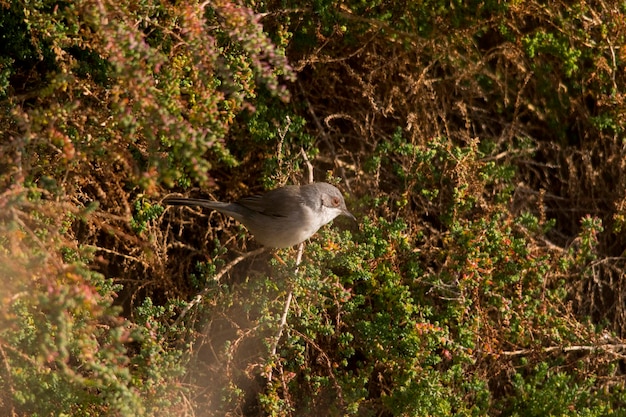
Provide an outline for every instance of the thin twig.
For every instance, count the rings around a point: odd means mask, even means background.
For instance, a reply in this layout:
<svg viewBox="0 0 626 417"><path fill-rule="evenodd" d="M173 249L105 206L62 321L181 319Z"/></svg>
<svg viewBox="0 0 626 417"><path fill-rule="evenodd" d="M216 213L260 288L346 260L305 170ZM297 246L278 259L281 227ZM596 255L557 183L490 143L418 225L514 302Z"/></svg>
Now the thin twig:
<svg viewBox="0 0 626 417"><path fill-rule="evenodd" d="M521 356L536 352L548 353L557 351L568 352L577 352L584 351L591 352L602 351L616 353L626 350L626 344L603 344L601 345L584 345L562 346L552 346L539 349L521 349L513 351L506 351L498 353L504 356Z"/></svg>
<svg viewBox="0 0 626 417"><path fill-rule="evenodd" d="M326 365L334 386L337 391L337 397L339 400L342 407L345 407L345 402L342 393L341 387L338 382L334 371L333 370L333 364L330 358L322 348L311 338L303 333L296 331L294 333L300 336L318 352L323 359Z"/></svg>
<svg viewBox="0 0 626 417"><path fill-rule="evenodd" d="M245 259L259 254L266 250L265 246L256 250L249 252L244 253L233 260L228 264L212 278L214 282L219 282L220 279L236 265ZM201 292L197 294L194 298L185 308L181 313L174 323L174 326L177 326L191 309L196 305L201 302L203 298L209 291L211 287L207 285Z"/></svg>
<svg viewBox="0 0 626 417"><path fill-rule="evenodd" d="M137 263L140 263L144 265L148 265L147 262L143 261L140 259L136 257L124 254L120 252L102 247L98 247L100 246L85 244L87 245L83 245L88 248L93 249L96 251L101 251L118 256L119 256Z"/></svg>
<svg viewBox="0 0 626 417"><path fill-rule="evenodd" d="M303 148L301 148L301 152L304 162L307 167L308 173L308 182L309 184L313 183L314 179L313 171L313 167L308 157L308 156Z"/></svg>
<svg viewBox="0 0 626 417"><path fill-rule="evenodd" d="M333 156L333 160L335 161L338 159L337 155L337 151L333 143L326 132L323 126L309 101L305 99L306 104L308 108L310 114L314 121L321 136L323 140L329 148L330 151ZM341 175L343 179L348 192L352 192L348 178L343 165L337 164L335 162L335 166L339 168ZM301 84L297 84L303 92L304 90ZM311 177L312 175L312 167L309 170ZM308 162L308 159L305 154L305 162Z"/></svg>
<svg viewBox="0 0 626 417"><path fill-rule="evenodd" d="M287 323L288 314L293 297L293 290L290 288L285 301L278 330L273 343L270 355L275 358L279 342L282 336L285 327ZM301 153L305 164L306 164L308 172L308 183L313 183L313 167L304 149L301 149ZM299 272L299 265L301 264L304 248L304 242L299 243L295 266L294 275L295 277ZM270 384L273 376L273 368L270 368L267 379Z"/></svg>
<svg viewBox="0 0 626 417"><path fill-rule="evenodd" d="M31 238L37 245L41 251L44 256L44 260L50 260L59 270L63 270L63 263L59 261L57 257L51 257L50 254L49 249L30 228L24 222L19 216L18 211L12 209L13 219Z"/></svg>
<svg viewBox="0 0 626 417"><path fill-rule="evenodd" d="M278 331L274 339L270 355L272 357L276 357L277 348L285 327L287 323L288 314L293 297L293 290L290 288L286 298L281 318L279 325ZM294 271L294 277L299 273L299 265L300 265L304 249L304 242L299 244L298 249L296 260L296 267ZM268 383L271 383L273 375L273 368L270 368L267 379L268 379Z"/></svg>

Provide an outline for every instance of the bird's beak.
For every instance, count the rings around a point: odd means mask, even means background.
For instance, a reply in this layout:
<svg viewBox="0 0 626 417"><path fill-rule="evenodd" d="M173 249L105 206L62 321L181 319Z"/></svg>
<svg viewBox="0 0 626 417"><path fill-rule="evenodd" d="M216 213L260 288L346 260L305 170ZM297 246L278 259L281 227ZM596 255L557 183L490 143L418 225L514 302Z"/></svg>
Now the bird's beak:
<svg viewBox="0 0 626 417"><path fill-rule="evenodd" d="M350 218L355 222L357 222L355 216L346 209L347 210L343 210L342 213L343 215Z"/></svg>

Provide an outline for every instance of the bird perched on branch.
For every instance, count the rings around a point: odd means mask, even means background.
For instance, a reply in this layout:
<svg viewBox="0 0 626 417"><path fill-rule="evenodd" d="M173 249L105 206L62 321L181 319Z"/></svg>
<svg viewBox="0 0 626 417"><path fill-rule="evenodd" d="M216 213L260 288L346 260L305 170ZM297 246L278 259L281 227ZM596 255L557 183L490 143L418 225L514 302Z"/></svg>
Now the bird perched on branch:
<svg viewBox="0 0 626 417"><path fill-rule="evenodd" d="M262 195L246 197L232 203L180 197L168 197L162 201L168 205L197 206L206 207L232 217L244 225L262 245L274 248L285 248L301 243L317 232L319 228L341 215L357 220L347 209L341 192L334 186L323 182L302 185L287 185L268 192Z"/></svg>

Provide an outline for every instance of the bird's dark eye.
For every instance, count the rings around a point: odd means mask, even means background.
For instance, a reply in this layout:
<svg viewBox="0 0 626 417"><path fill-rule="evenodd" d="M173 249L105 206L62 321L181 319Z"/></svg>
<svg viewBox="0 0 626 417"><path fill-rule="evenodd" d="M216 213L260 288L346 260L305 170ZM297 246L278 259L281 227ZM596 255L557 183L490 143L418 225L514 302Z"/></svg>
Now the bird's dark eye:
<svg viewBox="0 0 626 417"><path fill-rule="evenodd" d="M333 197L331 201L333 206L336 207L338 207L340 204L340 199L337 197Z"/></svg>

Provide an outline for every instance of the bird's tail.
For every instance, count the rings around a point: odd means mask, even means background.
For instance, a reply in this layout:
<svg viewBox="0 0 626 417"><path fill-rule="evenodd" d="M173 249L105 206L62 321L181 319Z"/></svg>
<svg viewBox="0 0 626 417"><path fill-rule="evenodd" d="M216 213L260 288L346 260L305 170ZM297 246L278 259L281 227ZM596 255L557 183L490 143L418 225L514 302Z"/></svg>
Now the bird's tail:
<svg viewBox="0 0 626 417"><path fill-rule="evenodd" d="M179 197L168 197L161 202L166 205L185 206L199 206L209 208L215 210L219 210L228 209L229 203L199 199Z"/></svg>

